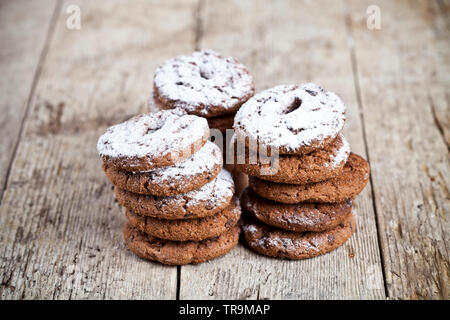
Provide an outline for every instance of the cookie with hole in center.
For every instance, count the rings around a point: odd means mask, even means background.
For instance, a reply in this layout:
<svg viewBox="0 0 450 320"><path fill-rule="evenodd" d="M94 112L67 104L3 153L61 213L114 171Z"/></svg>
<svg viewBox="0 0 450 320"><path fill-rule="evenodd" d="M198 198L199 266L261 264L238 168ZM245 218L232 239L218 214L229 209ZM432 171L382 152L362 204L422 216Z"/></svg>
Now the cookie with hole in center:
<svg viewBox="0 0 450 320"><path fill-rule="evenodd" d="M172 166L160 168L145 172L129 172L110 165L104 161L103 168L106 175L112 183L119 188L133 193L142 194L147 194L157 196L168 196L185 193L200 188L212 180L218 175L222 168L223 159L219 148L213 143L208 140L204 147L187 159Z"/></svg>
<svg viewBox="0 0 450 320"><path fill-rule="evenodd" d="M225 209L229 204L232 198L234 191L234 183L230 173L223 169L216 178L203 186L199 189L182 194L164 197L160 197L149 195L143 195L132 193L116 187L115 190L117 200L121 205L135 213L140 215L169 220L180 219L192 219L201 218L214 215Z"/></svg>
<svg viewBox="0 0 450 320"><path fill-rule="evenodd" d="M271 164L267 162L263 163L257 158L257 153L246 148L244 149L245 153L245 159L238 154L239 149L235 147L235 166L241 171L250 176L254 176L260 179L281 183L296 184L303 184L327 180L336 177L341 173L350 153L350 148L349 144L343 135L339 134L335 140L325 149L316 150L306 155L281 155ZM273 172L269 171L272 165L275 170ZM236 144L236 138L233 142Z"/></svg>
<svg viewBox="0 0 450 320"><path fill-rule="evenodd" d="M255 95L242 105L236 114L233 126L237 136L247 143L247 147L265 148L275 150L280 154L307 154L318 149L323 149L335 139L344 126L345 120L345 106L341 99L334 93L326 91L317 84L308 83L300 85L280 85L263 91Z"/></svg>
<svg viewBox="0 0 450 320"><path fill-rule="evenodd" d="M179 220L167 220L138 215L129 210L125 211L129 223L141 231L158 238L163 239L177 241L198 241L210 238L216 237L225 232L237 224L241 214L241 210L238 198L235 197L224 210L212 216L197 219Z"/></svg>
<svg viewBox="0 0 450 320"><path fill-rule="evenodd" d="M333 203L343 202L348 199L352 199L362 191L366 185L369 179L369 173L370 171L368 162L358 155L351 153L345 165L341 174L335 178L325 181L301 185L277 183L259 179L254 177L249 177L249 187L260 196L277 202L291 204L306 202Z"/></svg>
<svg viewBox="0 0 450 320"><path fill-rule="evenodd" d="M235 113L243 103L249 99L254 93L254 87L253 80L246 67L231 57L225 57L211 50L195 51L190 55L176 57L163 62L156 70L154 76L153 99L165 109L180 108L191 114L209 118Z"/></svg>
<svg viewBox="0 0 450 320"><path fill-rule="evenodd" d="M173 109L160 111L155 113L141 114L122 123L111 127L98 139L97 149L104 162L109 166L113 166L124 171L145 171L173 165L188 158L203 147L209 136L209 128L206 120L200 117L189 115L180 109Z"/></svg>
<svg viewBox="0 0 450 320"><path fill-rule="evenodd" d="M276 258L291 259L295 260L315 257L332 251L343 245L351 236L355 232L356 226L356 219L351 213L343 222L331 230L319 232L295 232L283 230L265 225L251 217L245 216L242 221L242 230L245 241L251 249L261 254Z"/></svg>
<svg viewBox="0 0 450 320"><path fill-rule="evenodd" d="M142 232L128 223L123 230L125 242L129 249L138 256L144 259L158 262L169 265L175 265L196 264L217 258L227 253L237 245L239 239L240 229L238 226L233 227L224 233L217 237L200 241L190 241L180 242L164 240L153 237Z"/></svg>
<svg viewBox="0 0 450 320"><path fill-rule="evenodd" d="M298 232L306 232L304 231L319 232L329 230L335 228L345 220L352 213L352 203L350 199L343 202L326 204L314 203L284 204L265 199L259 196L249 188L246 188L241 195L241 205L244 210L265 224L287 230Z"/></svg>

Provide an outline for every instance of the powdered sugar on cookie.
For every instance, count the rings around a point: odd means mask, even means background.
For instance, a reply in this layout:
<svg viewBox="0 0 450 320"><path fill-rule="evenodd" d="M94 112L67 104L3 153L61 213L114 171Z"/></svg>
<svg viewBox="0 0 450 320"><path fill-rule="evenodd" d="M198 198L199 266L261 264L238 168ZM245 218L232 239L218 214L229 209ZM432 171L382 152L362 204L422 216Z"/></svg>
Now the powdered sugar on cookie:
<svg viewBox="0 0 450 320"><path fill-rule="evenodd" d="M175 206L179 205L185 202L185 206L188 207L200 205L203 205L208 208L221 207L224 203L228 203L232 197L234 192L234 183L230 173L226 170L223 169L216 178L211 181L200 188L183 194L167 197L164 201Z"/></svg>
<svg viewBox="0 0 450 320"><path fill-rule="evenodd" d="M341 134L340 136L342 141L342 146L338 149L336 153L332 155L332 165L333 167L337 167L346 162L350 153L350 146L346 138Z"/></svg>
<svg viewBox="0 0 450 320"><path fill-rule="evenodd" d="M182 109L172 109L149 114L142 114L120 124L111 127L99 138L97 146L98 153L103 157L132 159L133 158L145 158L151 167L153 159L178 155L185 150L190 150L191 146L206 139L209 134L209 128L206 119L201 118L193 115L187 115Z"/></svg>
<svg viewBox="0 0 450 320"><path fill-rule="evenodd" d="M335 137L342 130L345 120L345 107L342 101L336 94L326 91L316 84L309 83L298 86L294 85L281 85L264 91L256 95L243 104L235 116L234 129L238 135L247 136L266 146L277 148L284 148L288 151L293 151L305 146L309 146L314 142Z"/></svg>
<svg viewBox="0 0 450 320"><path fill-rule="evenodd" d="M232 57L223 57L217 53L211 50L197 51L188 56L179 56L172 59L168 60L158 67L154 76L154 86L155 90L161 99L168 100L173 106L182 108L188 112L206 116L210 115L211 108L232 109L232 110L248 99L254 92L253 80L245 67Z"/></svg>
<svg viewBox="0 0 450 320"><path fill-rule="evenodd" d="M172 184L177 183L181 180L192 179L197 175L212 171L217 166L222 166L222 155L218 146L208 140L205 145L197 152L190 157L183 161L175 164L175 165L144 172L137 172L134 174L140 174L145 173L146 177L154 183L171 185Z"/></svg>
<svg viewBox="0 0 450 320"><path fill-rule="evenodd" d="M188 193L184 194L185 198L189 198L189 204L194 205L199 203L208 202L207 207L213 207L218 206L220 202L227 201L231 198L234 192L234 183L231 174L227 170L223 169L216 178L199 189L192 191Z"/></svg>

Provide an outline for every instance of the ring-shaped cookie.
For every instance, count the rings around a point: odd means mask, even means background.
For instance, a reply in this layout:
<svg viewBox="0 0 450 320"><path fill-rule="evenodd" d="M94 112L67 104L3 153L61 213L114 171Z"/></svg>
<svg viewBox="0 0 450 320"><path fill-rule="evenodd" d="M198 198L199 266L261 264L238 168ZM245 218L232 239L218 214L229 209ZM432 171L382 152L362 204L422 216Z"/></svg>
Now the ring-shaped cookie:
<svg viewBox="0 0 450 320"><path fill-rule="evenodd" d="M121 170L104 162L103 168L108 179L117 187L133 193L142 194L147 194L157 196L170 196L185 193L200 188L212 180L218 175L222 168L223 159L219 147L212 142L207 141L204 147L187 159L172 166L165 167L145 172L132 172Z"/></svg>
<svg viewBox="0 0 450 320"><path fill-rule="evenodd" d="M342 129L345 121L345 106L341 100L336 94L326 91L318 85L310 83L299 85L280 85L264 91L250 98L238 111L234 120L234 129L239 139L245 139L250 146L257 146L276 150L280 154L306 154L318 149L322 149L332 141Z"/></svg>
<svg viewBox="0 0 450 320"><path fill-rule="evenodd" d="M179 56L166 61L156 69L154 77L154 98L165 108L174 108L178 107L184 109L187 113L202 116L207 118L214 117L235 112L245 102L254 94L254 87L253 80L246 67L231 57L224 57L211 50L196 51L189 56Z"/></svg>
<svg viewBox="0 0 450 320"><path fill-rule="evenodd" d="M99 154L107 164L126 171L146 171L161 167L169 166L188 158L205 144L209 136L209 128L206 119L192 115L187 115L182 109L165 110L155 113L141 114L122 123L111 127L98 139L97 148Z"/></svg>

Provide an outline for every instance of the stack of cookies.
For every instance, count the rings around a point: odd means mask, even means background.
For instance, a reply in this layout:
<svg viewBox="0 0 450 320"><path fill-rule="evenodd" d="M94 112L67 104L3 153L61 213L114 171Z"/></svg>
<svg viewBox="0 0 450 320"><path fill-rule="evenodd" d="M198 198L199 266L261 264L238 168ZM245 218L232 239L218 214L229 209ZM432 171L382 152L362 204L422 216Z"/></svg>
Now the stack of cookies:
<svg viewBox="0 0 450 320"><path fill-rule="evenodd" d="M189 114L203 117L207 119L210 128L219 130L221 134L220 140L216 131L213 134L215 143L222 148L224 159L226 159L225 146L232 136L232 128L236 112L254 93L254 85L253 80L245 66L232 57L225 57L211 50L195 51L191 55L175 57L164 62L155 70L154 78L153 93L149 104L150 110L181 108ZM232 172L240 192L243 175L237 172ZM228 164L226 169L233 170L232 164ZM230 129L229 135L225 134L227 129Z"/></svg>
<svg viewBox="0 0 450 320"><path fill-rule="evenodd" d="M225 254L237 244L240 230L237 225L241 212L238 199L234 195L234 184L229 172L222 169L223 160L220 149L213 143L208 140L209 128L206 119L193 115L189 115L179 108L136 116L123 123L110 127L100 138L97 145L98 151L103 160L103 168L106 175L114 186L117 200L126 210L127 223L124 229L125 241L131 251L143 258L167 264L178 265L203 262Z"/></svg>
<svg viewBox="0 0 450 320"><path fill-rule="evenodd" d="M367 162L359 156L350 152L349 144L341 133L345 120L345 106L339 97L315 84L310 83L301 85L283 85L261 92L245 103L237 113L234 124L235 134L234 148L236 165L238 169L249 175L249 185L241 195L241 204L245 212L242 224L245 241L256 252L273 257L293 259L302 259L317 256L333 250L342 245L355 231L356 223L352 211L352 199L364 189L369 177L369 167Z"/></svg>

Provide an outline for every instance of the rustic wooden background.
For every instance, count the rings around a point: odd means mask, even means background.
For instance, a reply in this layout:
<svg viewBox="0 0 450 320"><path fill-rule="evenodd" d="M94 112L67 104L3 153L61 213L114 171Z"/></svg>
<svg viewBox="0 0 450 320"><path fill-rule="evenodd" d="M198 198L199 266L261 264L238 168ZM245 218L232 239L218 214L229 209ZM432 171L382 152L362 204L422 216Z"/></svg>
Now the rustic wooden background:
<svg viewBox="0 0 450 320"><path fill-rule="evenodd" d="M1 299L156 299L319 299L438 299L449 299L450 176L449 161L450 125L450 2L445 0L390 1L371 0L331 1L207 1L201 0L149 1L10 0L0 2L0 293ZM317 82L340 95L347 104L348 119L345 131L353 150L370 160L372 171L370 183L355 203L359 223L357 233L341 248L327 255L304 261L281 261L258 256L241 245L224 257L198 266L169 267L137 259L124 246L121 231L125 218L114 198L111 187L101 170L101 163L96 153L96 141L105 128L145 111L155 67L169 57L190 52L197 48L211 48L228 55L235 56L248 66L255 79L258 91L282 83ZM67 8L72 3L81 7L81 30L71 30L66 26ZM368 5L377 4L381 11L381 30L368 30L366 23Z"/></svg>

